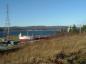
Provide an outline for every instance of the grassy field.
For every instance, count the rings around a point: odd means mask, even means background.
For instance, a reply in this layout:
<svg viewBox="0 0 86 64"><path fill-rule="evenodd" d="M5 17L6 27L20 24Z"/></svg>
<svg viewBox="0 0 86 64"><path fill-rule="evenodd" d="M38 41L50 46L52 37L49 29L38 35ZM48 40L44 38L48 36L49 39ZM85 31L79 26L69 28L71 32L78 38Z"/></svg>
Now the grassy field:
<svg viewBox="0 0 86 64"><path fill-rule="evenodd" d="M36 41L28 42L28 44L23 48L12 52L0 54L0 64L86 64L86 34L80 34L76 35L68 35L57 37L51 38L49 39Z"/></svg>

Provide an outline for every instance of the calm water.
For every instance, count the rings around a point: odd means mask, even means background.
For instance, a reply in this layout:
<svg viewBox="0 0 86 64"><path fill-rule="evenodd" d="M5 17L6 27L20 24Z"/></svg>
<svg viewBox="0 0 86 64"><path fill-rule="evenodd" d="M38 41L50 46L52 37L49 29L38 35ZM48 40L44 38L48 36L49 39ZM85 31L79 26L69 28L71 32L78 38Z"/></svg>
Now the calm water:
<svg viewBox="0 0 86 64"><path fill-rule="evenodd" d="M43 30L39 31L31 31L25 32L27 31L17 32L10 32L10 35L19 35L19 33L22 33L24 35L31 35L29 36L34 35L34 36L37 35L53 35L57 34L57 31L48 31ZM0 32L0 36L3 36L4 33L2 32Z"/></svg>

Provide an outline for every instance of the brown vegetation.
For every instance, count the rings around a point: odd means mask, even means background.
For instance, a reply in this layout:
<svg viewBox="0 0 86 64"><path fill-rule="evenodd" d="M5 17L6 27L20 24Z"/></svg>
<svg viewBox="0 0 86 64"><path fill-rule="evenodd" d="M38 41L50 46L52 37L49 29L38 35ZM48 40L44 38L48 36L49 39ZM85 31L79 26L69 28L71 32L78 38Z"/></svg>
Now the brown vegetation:
<svg viewBox="0 0 86 64"><path fill-rule="evenodd" d="M28 44L23 48L16 51L11 52L7 53L0 54L0 64L86 64L86 34L81 34L77 35L73 35L67 36L69 35L65 36L67 35L64 36L52 38L47 40L43 40L28 42Z"/></svg>

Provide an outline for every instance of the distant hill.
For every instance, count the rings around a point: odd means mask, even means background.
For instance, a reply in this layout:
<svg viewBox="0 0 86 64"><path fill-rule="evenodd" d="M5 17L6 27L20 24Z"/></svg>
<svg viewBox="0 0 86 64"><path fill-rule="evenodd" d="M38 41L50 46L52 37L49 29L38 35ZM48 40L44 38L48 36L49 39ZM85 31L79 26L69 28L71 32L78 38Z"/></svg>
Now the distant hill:
<svg viewBox="0 0 86 64"><path fill-rule="evenodd" d="M10 30L13 31L21 31L34 30L49 30L62 31L67 31L67 28L69 27L65 26L29 26L23 27L13 26L15 27L10 27ZM3 31L5 27L0 27L0 31Z"/></svg>

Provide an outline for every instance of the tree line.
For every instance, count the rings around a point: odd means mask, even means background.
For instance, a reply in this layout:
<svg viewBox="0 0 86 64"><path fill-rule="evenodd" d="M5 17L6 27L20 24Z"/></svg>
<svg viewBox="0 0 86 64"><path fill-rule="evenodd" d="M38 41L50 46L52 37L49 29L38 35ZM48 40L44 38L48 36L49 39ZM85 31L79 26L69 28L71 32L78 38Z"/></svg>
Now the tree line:
<svg viewBox="0 0 86 64"><path fill-rule="evenodd" d="M68 32L75 33L81 33L86 32L86 25L81 26L77 27L74 23L74 25L69 27L68 30Z"/></svg>

